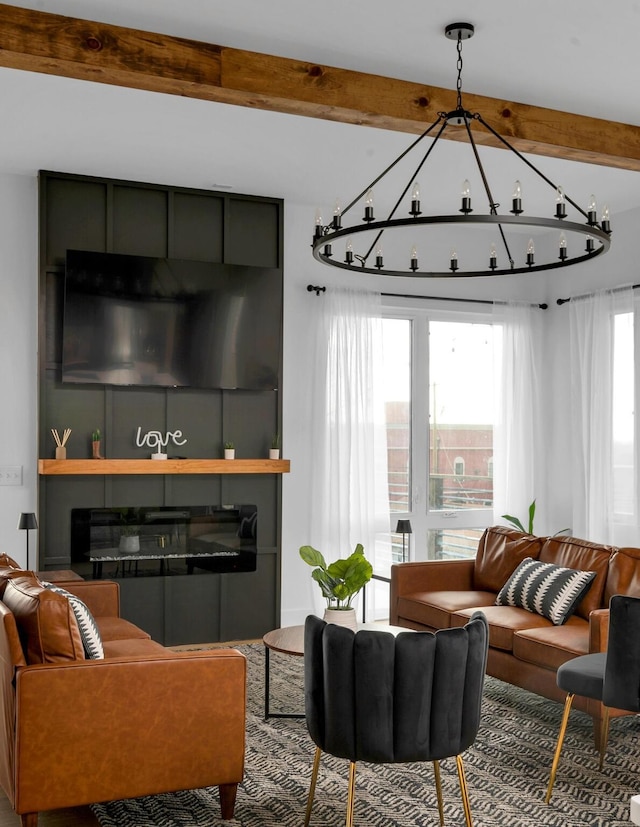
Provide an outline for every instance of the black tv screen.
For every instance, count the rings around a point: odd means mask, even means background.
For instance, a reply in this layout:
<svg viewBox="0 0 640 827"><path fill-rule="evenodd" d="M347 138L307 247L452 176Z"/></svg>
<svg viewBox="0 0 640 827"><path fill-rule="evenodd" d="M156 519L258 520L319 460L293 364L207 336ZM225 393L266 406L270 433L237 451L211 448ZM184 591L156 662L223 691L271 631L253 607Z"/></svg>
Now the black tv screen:
<svg viewBox="0 0 640 827"><path fill-rule="evenodd" d="M282 280L278 269L69 250L66 255L63 332L62 381L67 383L263 390L277 389L281 346Z"/></svg>

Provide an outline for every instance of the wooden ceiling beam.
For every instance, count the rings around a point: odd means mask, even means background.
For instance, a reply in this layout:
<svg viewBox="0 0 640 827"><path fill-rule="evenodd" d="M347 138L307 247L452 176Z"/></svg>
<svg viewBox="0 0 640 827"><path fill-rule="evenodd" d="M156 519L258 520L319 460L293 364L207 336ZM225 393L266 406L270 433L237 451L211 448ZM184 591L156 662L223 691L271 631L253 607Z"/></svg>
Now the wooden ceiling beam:
<svg viewBox="0 0 640 827"><path fill-rule="evenodd" d="M437 118L437 112L455 110L456 93L451 90L308 62L262 54L165 35L0 4L0 66L224 103L418 134ZM478 111L489 124L519 151L640 171L640 127L465 93L464 104L469 111ZM501 146L492 136L477 130L473 133L479 143ZM464 130L446 130L447 138L463 137Z"/></svg>

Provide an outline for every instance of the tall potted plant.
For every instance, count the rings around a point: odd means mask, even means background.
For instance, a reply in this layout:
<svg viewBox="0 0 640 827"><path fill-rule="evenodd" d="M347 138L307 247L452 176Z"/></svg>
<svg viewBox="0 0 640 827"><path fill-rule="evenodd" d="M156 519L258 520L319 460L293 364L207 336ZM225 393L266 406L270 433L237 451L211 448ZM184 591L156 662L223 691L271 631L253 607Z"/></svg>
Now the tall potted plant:
<svg viewBox="0 0 640 827"><path fill-rule="evenodd" d="M327 603L324 620L355 629L357 624L352 601L365 585L371 580L373 569L369 561L365 558L363 545L358 542L353 553L347 558L339 559L328 565L322 553L307 544L299 548L300 557L313 568L312 577L318 584Z"/></svg>

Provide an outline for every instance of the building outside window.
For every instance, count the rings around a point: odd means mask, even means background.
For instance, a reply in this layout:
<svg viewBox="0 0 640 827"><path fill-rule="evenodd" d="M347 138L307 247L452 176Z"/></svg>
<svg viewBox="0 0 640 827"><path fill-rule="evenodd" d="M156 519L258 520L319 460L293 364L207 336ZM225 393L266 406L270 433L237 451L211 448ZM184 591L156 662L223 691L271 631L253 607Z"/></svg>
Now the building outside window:
<svg viewBox="0 0 640 827"><path fill-rule="evenodd" d="M375 572L388 577L390 564L402 559L402 535L393 533L397 518L410 518L413 533L409 538L412 559L449 559L475 556L479 537L485 527L493 523L493 386L495 337L500 335L500 328L491 324L490 316L473 313L428 310L423 308L404 310L389 308L384 324L385 403L388 447L388 482L390 510L392 514L392 538L390 559L376 558Z"/></svg>

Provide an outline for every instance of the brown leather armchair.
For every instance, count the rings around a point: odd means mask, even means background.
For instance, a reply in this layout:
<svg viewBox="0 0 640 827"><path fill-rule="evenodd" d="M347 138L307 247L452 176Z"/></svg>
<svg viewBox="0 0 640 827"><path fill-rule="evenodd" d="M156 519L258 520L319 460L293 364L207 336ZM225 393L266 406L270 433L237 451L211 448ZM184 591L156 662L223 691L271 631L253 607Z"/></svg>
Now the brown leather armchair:
<svg viewBox="0 0 640 827"><path fill-rule="evenodd" d="M13 612L7 604L7 591L0 602L0 681L3 711L0 721L0 783L24 827L36 827L40 811L215 785L219 786L223 819L232 819L237 787L243 778L245 737L246 659L237 650L227 649L175 653L152 641L146 633L118 617L118 585L106 581L78 582L76 591L93 612L104 641L105 659L91 660L65 655L57 660L47 651L48 662L27 662L28 652L36 652L29 630L43 625L42 611L36 624L28 623L38 581L23 571L10 585ZM71 621L62 604L51 599L59 626L46 643L59 645ZM69 581L65 586L71 592L75 584Z"/></svg>

